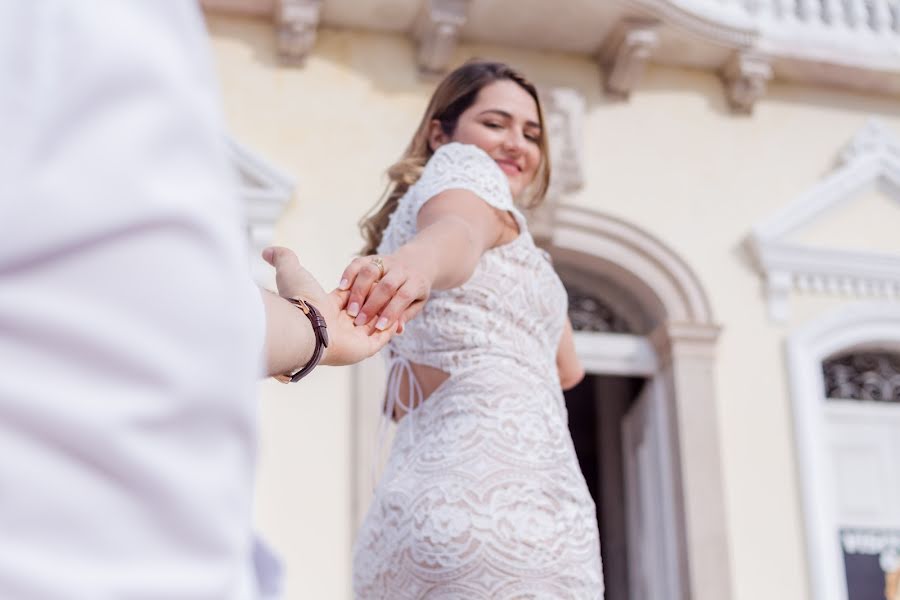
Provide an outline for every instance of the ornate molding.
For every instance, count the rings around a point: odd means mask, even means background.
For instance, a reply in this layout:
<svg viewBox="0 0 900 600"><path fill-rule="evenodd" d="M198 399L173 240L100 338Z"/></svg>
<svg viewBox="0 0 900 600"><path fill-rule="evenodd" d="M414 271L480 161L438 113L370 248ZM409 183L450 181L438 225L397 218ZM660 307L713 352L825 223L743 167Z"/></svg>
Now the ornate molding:
<svg viewBox="0 0 900 600"><path fill-rule="evenodd" d="M886 184L900 196L900 143L891 131L876 121L870 121L853 139L840 155L841 163L837 169L808 192L754 228L750 244L766 284L770 317L776 321L785 321L789 315L789 300L792 292L829 294L893 300L900 299L900 254L815 247L788 241L787 236L834 206L851 201L859 190L874 183Z"/></svg>
<svg viewBox="0 0 900 600"><path fill-rule="evenodd" d="M836 86L892 96L900 95L900 24L895 0L619 0L603 3L603 10L579 11L576 1L530 3L527 19L511 18L503 11L487 9L480 18L491 20L465 30L473 42L497 43L499 38L515 46L595 53L597 40L587 35L575 40L570 33L577 22L579 30L609 31L609 25L636 20L660 24L657 30L627 37L627 44L607 42L615 48L604 50L610 90L626 95L633 87L648 52L659 43L652 60L662 63L718 71L736 53L754 52L770 58L776 77L806 84ZM452 58L472 0L360 0L339 2L328 6L326 25L339 28L363 28L378 31L410 32L418 41L418 61L424 74L444 72ZM199 0L205 10L258 16L271 14L277 30L278 44L286 62L301 63L315 40L322 0ZM758 73L730 78L737 106L747 107L747 93L772 76ZM534 22L553 22L541 39L531 40ZM592 18L590 25L578 22Z"/></svg>
<svg viewBox="0 0 900 600"><path fill-rule="evenodd" d="M773 76L772 67L765 58L746 52L738 52L726 63L720 72L720 76L725 86L727 98L732 109L736 112L742 114L751 114L755 103L766 93L767 83Z"/></svg>
<svg viewBox="0 0 900 600"><path fill-rule="evenodd" d="M576 192L583 187L585 177L584 172L583 123L586 110L586 102L584 96L578 91L568 88L549 88L540 90L540 94L551 154L550 158L552 167L550 184L543 202L536 208L528 211L528 217L532 232L537 238L544 238L549 235L552 224L553 206L565 196Z"/></svg>
<svg viewBox="0 0 900 600"><path fill-rule="evenodd" d="M554 248L572 255L571 266L579 269L578 257L588 256L592 260L602 259L616 265L616 270L623 270L631 274L633 285L625 287L626 279L620 282L630 293L635 300L653 312L654 322L715 324L710 302L697 275L676 253L649 233L615 217L568 205L560 205L555 208L551 243Z"/></svg>
<svg viewBox="0 0 900 600"><path fill-rule="evenodd" d="M822 366L826 395L827 399L852 400L866 402L900 403L900 355L895 352L873 351L856 351L827 359Z"/></svg>
<svg viewBox="0 0 900 600"><path fill-rule="evenodd" d="M652 377L658 373L659 369L658 359L653 347L646 336L616 333L581 332L576 331L573 336L577 354L587 372L634 377Z"/></svg>
<svg viewBox="0 0 900 600"><path fill-rule="evenodd" d="M584 118L586 111L586 102L582 92L569 88L553 88L542 91L541 96L551 149L551 156L553 171L548 194L555 197L576 192L583 187L585 178L584 171L584 146L583 142Z"/></svg>
<svg viewBox="0 0 900 600"><path fill-rule="evenodd" d="M275 20L277 31L277 46L279 54L284 63L294 65L302 65L314 45L319 24L322 0L278 0L275 9Z"/></svg>
<svg viewBox="0 0 900 600"><path fill-rule="evenodd" d="M261 251L273 242L275 225L293 196L295 184L293 179L244 146L229 137L227 143L228 157L235 170L238 195L244 207L253 275L260 283L270 276L271 270L260 258Z"/></svg>
<svg viewBox="0 0 900 600"><path fill-rule="evenodd" d="M670 24L694 37L728 47L741 48L748 48L754 45L759 36L759 29L750 18L727 10L721 2L707 2L695 0L619 0L622 4L642 8L661 21Z"/></svg>
<svg viewBox="0 0 900 600"><path fill-rule="evenodd" d="M418 51L418 66L422 75L439 75L446 71L458 44L460 30L466 22L469 0L426 0L422 13L417 23L414 34L419 44Z"/></svg>
<svg viewBox="0 0 900 600"><path fill-rule="evenodd" d="M671 364L674 359L681 358L698 358L711 361L716 355L716 346L722 327L709 323L664 322L657 326L648 336L662 366Z"/></svg>
<svg viewBox="0 0 900 600"><path fill-rule="evenodd" d="M608 333L633 333L628 323L603 299L571 285L566 285L568 296L568 313L574 331L583 332Z"/></svg>
<svg viewBox="0 0 900 600"><path fill-rule="evenodd" d="M657 30L660 24L657 20L626 18L617 25L606 39L598 55L598 60L604 73L604 87L609 94L626 100L638 83L653 52L659 44L659 36Z"/></svg>
<svg viewBox="0 0 900 600"><path fill-rule="evenodd" d="M871 118L846 146L840 154L840 161L844 164L851 163L856 160L867 157L876 157L886 161L895 161L900 165L900 140L884 124L877 120Z"/></svg>

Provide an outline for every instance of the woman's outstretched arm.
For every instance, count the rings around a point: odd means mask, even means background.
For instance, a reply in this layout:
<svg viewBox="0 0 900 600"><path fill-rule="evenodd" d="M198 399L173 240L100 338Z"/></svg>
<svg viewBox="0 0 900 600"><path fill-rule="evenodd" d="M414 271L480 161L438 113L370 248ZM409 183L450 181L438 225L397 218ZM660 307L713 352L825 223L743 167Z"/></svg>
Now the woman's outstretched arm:
<svg viewBox="0 0 900 600"><path fill-rule="evenodd" d="M518 233L514 218L509 213L493 208L472 192L462 189L449 189L431 198L419 211L417 219L417 235L394 253L383 257L384 277L379 280L381 269L368 257L356 258L343 272L340 288L351 290L345 307L357 325L373 322L378 330L388 329L399 321L400 326L418 313L432 289L449 289L465 283L471 276L485 251L514 237Z"/></svg>

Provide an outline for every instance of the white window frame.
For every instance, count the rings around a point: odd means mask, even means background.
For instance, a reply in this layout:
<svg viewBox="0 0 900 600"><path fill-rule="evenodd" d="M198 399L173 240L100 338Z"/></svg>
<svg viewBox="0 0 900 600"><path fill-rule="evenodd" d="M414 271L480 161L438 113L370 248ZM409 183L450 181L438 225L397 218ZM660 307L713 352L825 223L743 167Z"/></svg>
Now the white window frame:
<svg viewBox="0 0 900 600"><path fill-rule="evenodd" d="M842 553L837 532L838 521L826 443L826 393L822 373L822 361L836 353L864 346L900 345L900 304L880 302L863 302L842 307L810 323L791 334L787 343L788 372L794 417L798 472L801 488L801 503L804 518L809 584L812 598L819 600L847 600L847 586Z"/></svg>

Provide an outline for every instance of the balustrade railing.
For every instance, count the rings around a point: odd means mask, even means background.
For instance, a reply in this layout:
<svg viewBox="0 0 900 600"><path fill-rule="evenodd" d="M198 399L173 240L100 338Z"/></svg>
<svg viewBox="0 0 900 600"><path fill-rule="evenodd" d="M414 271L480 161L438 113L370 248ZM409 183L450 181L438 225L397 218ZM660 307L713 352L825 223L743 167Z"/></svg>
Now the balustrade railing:
<svg viewBox="0 0 900 600"><path fill-rule="evenodd" d="M868 36L882 37L900 41L900 0L682 0L683 5L700 2L714 3L734 14L744 16L763 24L795 27L805 27L829 31Z"/></svg>

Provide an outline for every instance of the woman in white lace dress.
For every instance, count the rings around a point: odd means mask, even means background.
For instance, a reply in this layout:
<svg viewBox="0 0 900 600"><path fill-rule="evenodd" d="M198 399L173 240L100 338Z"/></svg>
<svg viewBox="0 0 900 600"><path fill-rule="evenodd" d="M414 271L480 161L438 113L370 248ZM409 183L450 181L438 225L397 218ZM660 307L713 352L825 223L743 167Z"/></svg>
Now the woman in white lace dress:
<svg viewBox="0 0 900 600"><path fill-rule="evenodd" d="M354 592L360 599L602 599L603 586L595 508L578 465L567 425L567 415L562 392L584 376L574 352L565 291L546 254L536 247L514 199L540 201L550 176L542 114L535 88L503 63L470 62L450 74L438 87L404 159L389 170L391 181L383 206L362 225L370 246L346 269L340 286L352 289L346 308L359 324L375 321L382 330L399 319L406 331L390 342L390 371L385 413L399 420L394 444L356 543L354 555ZM406 323L427 296L419 317Z"/></svg>

